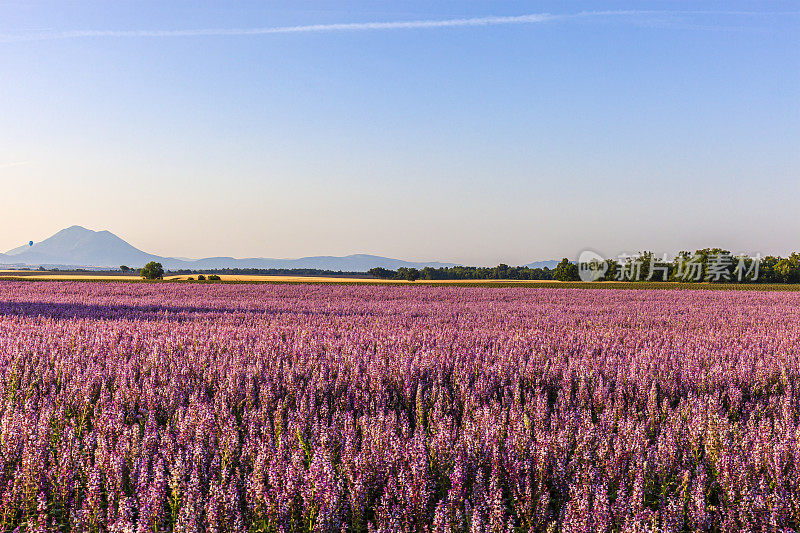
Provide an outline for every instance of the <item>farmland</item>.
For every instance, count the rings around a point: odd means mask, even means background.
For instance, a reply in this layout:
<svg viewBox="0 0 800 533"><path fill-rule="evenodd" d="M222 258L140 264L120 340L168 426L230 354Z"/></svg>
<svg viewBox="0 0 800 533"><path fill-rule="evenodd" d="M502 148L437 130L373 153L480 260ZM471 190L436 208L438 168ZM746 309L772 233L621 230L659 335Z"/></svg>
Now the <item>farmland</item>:
<svg viewBox="0 0 800 533"><path fill-rule="evenodd" d="M575 281L488 279L436 280L419 280L413 281L367 277L357 277L269 275L220 274L221 281L197 281L197 275L179 274L166 274L163 280L168 282L197 284L214 283L245 284L276 284L385 285L391 286L412 285L501 288L511 287L528 288L573 288L586 289L683 290L770 291L800 291L800 284L792 283L723 283L670 281L666 282L652 281L601 281L589 282ZM75 272L67 273L9 270L0 270L0 281L24 281L35 282L48 281L71 282L117 282L136 283L149 282L134 274L122 275L110 272Z"/></svg>
<svg viewBox="0 0 800 533"><path fill-rule="evenodd" d="M775 530L800 527L800 434L797 378L800 373L800 293L767 291L637 290L382 285L4 282L0 284L0 524L3 531L349 531L708 531Z"/></svg>

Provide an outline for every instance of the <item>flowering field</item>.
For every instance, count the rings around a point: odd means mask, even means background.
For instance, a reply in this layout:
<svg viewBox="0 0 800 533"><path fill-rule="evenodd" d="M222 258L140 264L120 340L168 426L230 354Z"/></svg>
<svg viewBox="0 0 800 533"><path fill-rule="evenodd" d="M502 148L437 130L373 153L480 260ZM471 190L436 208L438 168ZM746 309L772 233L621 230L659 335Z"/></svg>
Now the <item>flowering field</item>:
<svg viewBox="0 0 800 533"><path fill-rule="evenodd" d="M800 526L800 383L800 297L799 293L296 285L224 285L1 282L0 291L0 528L4 531L531 531L772 531Z"/></svg>

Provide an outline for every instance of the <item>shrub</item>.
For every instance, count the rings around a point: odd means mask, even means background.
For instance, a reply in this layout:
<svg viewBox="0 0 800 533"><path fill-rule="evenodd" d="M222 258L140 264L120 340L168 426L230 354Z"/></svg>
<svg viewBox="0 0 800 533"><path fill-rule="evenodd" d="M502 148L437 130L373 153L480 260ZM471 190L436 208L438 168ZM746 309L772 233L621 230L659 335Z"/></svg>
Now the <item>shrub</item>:
<svg viewBox="0 0 800 533"><path fill-rule="evenodd" d="M208 276L208 280L211 281L219 281L221 280L220 276L212 274Z"/></svg>
<svg viewBox="0 0 800 533"><path fill-rule="evenodd" d="M197 280L201 281L205 281L206 279L207 278L203 275L201 274L197 276Z"/></svg>

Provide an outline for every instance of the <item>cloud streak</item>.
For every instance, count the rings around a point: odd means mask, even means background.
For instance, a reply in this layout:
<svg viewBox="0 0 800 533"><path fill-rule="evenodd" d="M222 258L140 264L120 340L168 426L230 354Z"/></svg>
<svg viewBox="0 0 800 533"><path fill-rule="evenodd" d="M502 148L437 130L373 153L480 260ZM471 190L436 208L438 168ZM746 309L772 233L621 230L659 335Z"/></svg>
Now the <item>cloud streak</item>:
<svg viewBox="0 0 800 533"><path fill-rule="evenodd" d="M17 167L27 165L31 163L30 161L17 161L19 162L0 163L0 169L7 168Z"/></svg>
<svg viewBox="0 0 800 533"><path fill-rule="evenodd" d="M252 36L278 34L373 31L392 30L426 29L534 24L560 20L599 17L616 17L700 15L743 16L795 15L800 12L779 13L736 11L656 11L626 10L624 11L595 11L570 14L559 14L541 13L510 16L487 16L483 17L383 22L365 22L246 28L235 28L160 30L93 30L51 31L31 33L0 34L0 42L15 42L91 38L142 38L175 37L232 36Z"/></svg>

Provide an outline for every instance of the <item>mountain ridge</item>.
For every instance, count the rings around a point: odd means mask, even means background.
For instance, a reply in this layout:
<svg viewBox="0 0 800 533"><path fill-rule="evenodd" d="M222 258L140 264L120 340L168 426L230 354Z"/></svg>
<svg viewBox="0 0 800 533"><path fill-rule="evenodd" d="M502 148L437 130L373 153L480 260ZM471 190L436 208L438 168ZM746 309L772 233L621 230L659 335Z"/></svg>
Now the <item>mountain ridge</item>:
<svg viewBox="0 0 800 533"><path fill-rule="evenodd" d="M324 270L364 272L374 267L397 269L401 267L414 268L455 266L454 264L436 261L414 262L368 254L353 254L345 256L312 256L293 259L259 258L237 258L224 256L190 259L155 255L143 251L107 230L96 231L75 225L61 230L41 242L20 246L0 255L0 263L13 266L78 267L116 268L123 264L133 267L140 267L150 261L158 261L168 270L187 269L235 268L312 268Z"/></svg>

